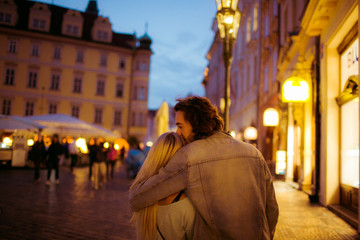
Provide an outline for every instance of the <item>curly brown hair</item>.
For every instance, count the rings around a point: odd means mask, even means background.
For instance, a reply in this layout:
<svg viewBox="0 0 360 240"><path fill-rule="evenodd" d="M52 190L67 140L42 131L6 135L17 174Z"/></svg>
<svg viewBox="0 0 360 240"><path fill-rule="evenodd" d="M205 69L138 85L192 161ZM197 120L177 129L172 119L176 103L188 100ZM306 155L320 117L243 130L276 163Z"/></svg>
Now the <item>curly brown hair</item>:
<svg viewBox="0 0 360 240"><path fill-rule="evenodd" d="M223 120L218 113L217 108L212 104L208 98L204 97L194 96L181 99L176 99L177 103L174 108L176 112L179 111L183 111L185 120L189 122L193 128L194 136L194 140L202 139L212 135L216 131L223 130L224 124Z"/></svg>

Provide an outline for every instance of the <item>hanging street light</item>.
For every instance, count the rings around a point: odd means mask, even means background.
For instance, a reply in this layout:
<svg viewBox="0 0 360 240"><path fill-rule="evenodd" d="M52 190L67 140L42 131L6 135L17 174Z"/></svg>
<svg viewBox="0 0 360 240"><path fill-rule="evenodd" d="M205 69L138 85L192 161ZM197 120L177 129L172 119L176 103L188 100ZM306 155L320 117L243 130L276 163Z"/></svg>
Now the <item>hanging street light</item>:
<svg viewBox="0 0 360 240"><path fill-rule="evenodd" d="M216 0L217 6L217 20L220 36L223 40L223 53L225 69L225 92L224 99L225 97L224 116L224 130L229 132L229 118L230 96L230 72L232 60L232 48L233 44L236 39L241 17L241 13L237 10L238 0Z"/></svg>

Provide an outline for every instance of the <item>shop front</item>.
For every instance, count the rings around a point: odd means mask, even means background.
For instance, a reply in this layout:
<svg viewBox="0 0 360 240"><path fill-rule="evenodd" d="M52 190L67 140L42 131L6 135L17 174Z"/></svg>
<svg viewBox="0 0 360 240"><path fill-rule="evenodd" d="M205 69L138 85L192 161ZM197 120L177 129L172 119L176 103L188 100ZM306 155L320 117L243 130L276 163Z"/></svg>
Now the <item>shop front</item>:
<svg viewBox="0 0 360 240"><path fill-rule="evenodd" d="M324 29L321 35L321 112L321 153L320 164L321 168L320 175L320 203L328 207L352 225L359 229L358 213L359 189L359 98L358 88L359 64L358 58L359 50L358 11L358 1L340 1L333 15L334 21L330 21L328 27Z"/></svg>

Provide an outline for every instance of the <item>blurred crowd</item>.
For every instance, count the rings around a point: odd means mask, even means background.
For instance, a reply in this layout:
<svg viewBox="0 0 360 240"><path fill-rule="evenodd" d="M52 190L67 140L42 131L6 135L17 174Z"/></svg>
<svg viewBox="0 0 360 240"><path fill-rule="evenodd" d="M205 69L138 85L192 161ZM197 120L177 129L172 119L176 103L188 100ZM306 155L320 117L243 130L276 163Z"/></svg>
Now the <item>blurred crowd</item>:
<svg viewBox="0 0 360 240"><path fill-rule="evenodd" d="M59 136L55 133L51 139L51 143L45 144L42 136L37 136L36 140L29 152L29 160L33 163L34 169L34 180L40 182L40 168L47 168L47 174L46 185L51 185L51 174L55 171L55 183L60 184L59 165L69 165L71 173L75 167L88 165L89 169L89 179L92 183L92 187L96 190L100 188L105 183L110 179L114 177L114 169L117 163L124 164L128 178L135 178L145 159L150 147L144 147L136 138L132 137L127 141L128 147L124 145L120 147L113 142L107 142L102 138L91 138L86 144L85 149L88 150L84 152L80 146L72 139L65 138L60 141Z"/></svg>

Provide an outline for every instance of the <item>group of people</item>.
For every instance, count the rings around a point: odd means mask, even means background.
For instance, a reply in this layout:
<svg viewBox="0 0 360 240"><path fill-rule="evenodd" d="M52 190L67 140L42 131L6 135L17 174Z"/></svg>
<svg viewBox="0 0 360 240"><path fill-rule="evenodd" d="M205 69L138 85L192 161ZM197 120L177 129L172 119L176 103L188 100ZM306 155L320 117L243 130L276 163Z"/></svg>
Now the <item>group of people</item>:
<svg viewBox="0 0 360 240"><path fill-rule="evenodd" d="M35 176L35 181L40 181L40 168L42 163L45 163L47 168L47 178L46 185L51 185L50 181L52 170L55 170L55 183L59 185L59 168L62 158L70 158L70 169L72 173L77 163L80 152L80 149L76 146L75 141L69 142L65 141L64 145L60 142L58 134L53 134L50 146L46 149L43 137L39 135L32 148L29 153L29 157L34 163ZM98 189L102 182L106 182L109 168L110 171L110 176L113 177L115 164L117 159L123 160L125 152L124 146L119 153L111 142L110 146L107 149L103 147L103 143L100 138L95 140L95 143L89 146L89 167L90 165L89 179L93 179L93 185L94 189Z"/></svg>
<svg viewBox="0 0 360 240"><path fill-rule="evenodd" d="M129 200L134 213L132 219L136 225L137 239L267 239L273 239L279 213L271 173L261 153L253 145L236 140L223 130L223 121L216 109L207 98L194 96L179 100L175 106L175 118L177 129L176 133L171 132L162 134L151 148L129 191Z"/></svg>

